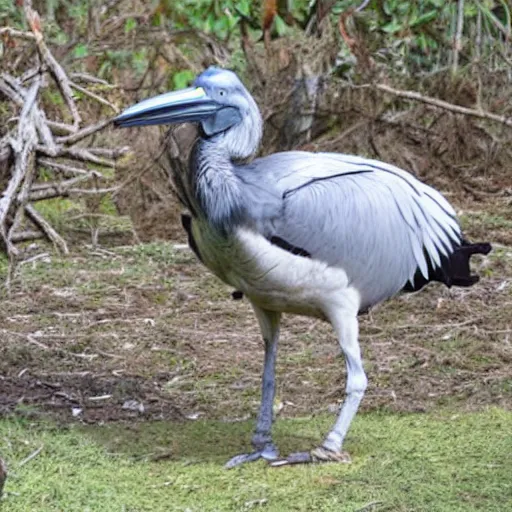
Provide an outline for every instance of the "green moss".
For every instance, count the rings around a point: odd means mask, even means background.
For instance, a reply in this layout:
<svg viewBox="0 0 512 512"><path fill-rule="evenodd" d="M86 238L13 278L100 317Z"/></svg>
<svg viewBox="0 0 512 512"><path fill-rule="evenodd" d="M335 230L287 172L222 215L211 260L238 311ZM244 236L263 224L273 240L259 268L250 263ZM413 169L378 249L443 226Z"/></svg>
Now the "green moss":
<svg viewBox="0 0 512 512"><path fill-rule="evenodd" d="M345 447L352 453L353 463L349 465L300 466L271 469L263 461L227 472L222 466L225 459L249 447L251 423L192 422L180 423L163 422L65 428L31 423L21 419L5 419L0 422L1 451L11 469L3 504L9 511L165 511L237 511L263 507L268 511L296 510L353 511L371 503L370 510L459 511L481 510L500 511L512 509L510 435L511 413L496 408L474 414L408 415L365 414L358 416ZM276 424L276 440L284 451L307 449L320 440L331 424L332 418L323 416L311 419L281 420ZM19 468L19 462L42 446L41 454Z"/></svg>

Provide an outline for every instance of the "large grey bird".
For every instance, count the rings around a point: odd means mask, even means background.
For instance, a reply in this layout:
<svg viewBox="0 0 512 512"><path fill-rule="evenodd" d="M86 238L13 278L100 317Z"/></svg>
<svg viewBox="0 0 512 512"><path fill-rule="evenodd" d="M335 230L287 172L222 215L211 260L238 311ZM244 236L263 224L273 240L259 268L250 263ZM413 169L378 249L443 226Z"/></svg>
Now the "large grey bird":
<svg viewBox="0 0 512 512"><path fill-rule="evenodd" d="M191 247L202 262L217 276L249 298L260 325L265 348L261 404L252 441L254 452L236 456L227 463L228 467L262 458L274 464L319 461L342 461L347 458L341 447L367 387L358 339L358 314L403 290L418 290L430 281L439 281L449 286L472 286L479 278L470 274L469 257L476 253L486 254L492 249L489 244L470 244L463 239L455 211L440 193L398 168L379 161L343 154L290 151L254 159L262 136L262 118L253 98L233 72L211 67L198 76L193 87L147 99L125 110L114 122L120 127L191 122L199 123L200 135L193 149L188 174L174 173L178 192L190 215L183 218ZM346 397L334 427L319 448L280 459L271 435L275 386L275 365L281 313L299 314L324 319L332 324L345 357L347 374Z"/></svg>

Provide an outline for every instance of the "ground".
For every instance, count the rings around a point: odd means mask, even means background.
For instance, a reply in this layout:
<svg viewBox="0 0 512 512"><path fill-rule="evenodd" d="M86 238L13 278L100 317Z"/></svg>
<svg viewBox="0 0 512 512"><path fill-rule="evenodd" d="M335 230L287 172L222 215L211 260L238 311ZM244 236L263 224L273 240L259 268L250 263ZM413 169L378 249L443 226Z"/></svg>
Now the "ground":
<svg viewBox="0 0 512 512"><path fill-rule="evenodd" d="M187 248L172 241L120 246L112 239L101 239L99 248L79 243L67 258L51 253L20 266L9 295L3 294L0 304L0 376L3 385L0 451L11 469L3 502L11 511L24 510L244 510L265 506L267 510L509 510L512 504L510 443L512 428L512 250L510 236L512 221L507 197L494 201L456 205L469 239L496 243L490 256L474 259L474 269L483 276L480 284L468 289L450 289L434 285L419 293L400 296L361 317L361 343L370 384L360 413L346 443L354 462L350 465L268 470L263 463L230 472L221 469L223 462L249 445L251 424L258 406L263 351L257 324L246 300L233 301L229 289L204 269ZM344 391L344 364L330 326L317 320L287 317L284 322L278 362L277 437L284 451L306 449L317 444L330 427ZM40 447L33 459L24 461Z"/></svg>

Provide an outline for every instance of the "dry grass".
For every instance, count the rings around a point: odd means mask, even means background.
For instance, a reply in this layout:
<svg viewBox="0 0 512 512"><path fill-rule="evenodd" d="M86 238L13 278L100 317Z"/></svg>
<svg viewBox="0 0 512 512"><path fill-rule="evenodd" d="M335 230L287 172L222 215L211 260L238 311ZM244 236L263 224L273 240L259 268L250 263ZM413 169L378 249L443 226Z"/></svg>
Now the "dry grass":
<svg viewBox="0 0 512 512"><path fill-rule="evenodd" d="M72 420L72 408L82 408L79 418L90 422L128 418L176 418L192 414L210 418L241 418L254 414L258 406L262 347L256 322L247 301L232 301L229 290L199 264L187 249L176 248L171 244L153 243L144 245L95 249L83 246L80 253L65 259L54 256L23 265L10 298L2 297L0 311L1 360L0 370L4 391L0 402L3 410L35 408ZM370 382L363 409L385 408L395 411L423 411L446 404L472 409L491 404L511 407L512 315L512 248L498 245L489 257L475 261L476 270L482 275L482 282L470 289L449 289L433 285L416 295L402 295L361 318L361 340ZM284 320L278 367L278 397L281 414L293 416L333 409L344 396L344 364L330 326L317 320L289 317ZM482 213L474 207L465 211L463 219L471 237L479 236L494 240L509 233L510 214L498 205L482 206ZM130 399L144 405L143 413L122 406Z"/></svg>

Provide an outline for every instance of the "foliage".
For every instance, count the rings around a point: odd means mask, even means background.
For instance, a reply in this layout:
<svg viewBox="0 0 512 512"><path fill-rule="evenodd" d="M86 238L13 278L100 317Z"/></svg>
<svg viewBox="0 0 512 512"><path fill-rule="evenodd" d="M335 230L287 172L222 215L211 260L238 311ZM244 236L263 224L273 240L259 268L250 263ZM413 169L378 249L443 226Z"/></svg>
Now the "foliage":
<svg viewBox="0 0 512 512"><path fill-rule="evenodd" d="M458 11L458 3L441 0L427 0L420 2L408 2L401 0L386 0L382 2L371 2L369 6L357 16L360 33L366 44L370 44L372 52L380 61L390 64L390 68L409 74L419 71L428 72L434 71L450 64L452 58ZM462 42L462 55L464 62L468 64L481 57L485 59L495 54L498 48L506 53L510 50L507 40L512 32L510 6L503 0L495 2L490 0L469 0L464 3ZM355 5L352 0L339 0L333 8L332 13L334 19Z"/></svg>
<svg viewBox="0 0 512 512"><path fill-rule="evenodd" d="M99 62L99 75L108 79L117 79L121 69L133 69L135 80L144 77L150 69L156 48L151 48L151 43L137 44L146 32L158 29L168 34L196 31L209 35L233 49L238 48L243 22L252 42L261 41L265 14L269 8L274 10L271 21L273 37L289 36L306 30L311 34L326 1L321 8L319 0L271 1L228 0L223 2L206 0L160 0L144 3L122 1L102 10L86 1L70 2L63 0L54 0L41 3L47 29L54 44L62 45L72 41L70 56L78 67L84 67L94 56ZM427 0L420 2L410 2L403 0L373 1L351 17L356 28L351 31L371 53L379 64L385 66L390 72L408 75L419 72L429 73L450 65L452 61L456 26L458 3L441 0ZM492 61L493 67L506 65L501 55L510 58L511 10L507 0L466 0L464 4L464 24L462 33L461 66L483 61ZM180 87L187 84L194 73L186 64L186 59L193 56L189 40L178 40L177 45L185 58L181 62L171 63L167 72L175 77L165 83L166 87ZM0 0L0 18L15 26L21 25L20 10L9 0ZM336 0L330 11L331 25L336 28L340 14L349 12L358 4L352 0ZM355 64L347 46L340 38L338 62L332 68L344 72ZM91 20L95 16L96 24L107 28L107 34L91 35ZM105 35L116 39L116 45L104 44Z"/></svg>

